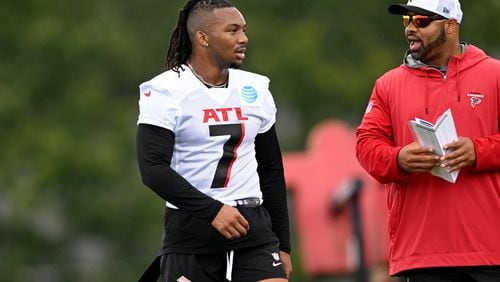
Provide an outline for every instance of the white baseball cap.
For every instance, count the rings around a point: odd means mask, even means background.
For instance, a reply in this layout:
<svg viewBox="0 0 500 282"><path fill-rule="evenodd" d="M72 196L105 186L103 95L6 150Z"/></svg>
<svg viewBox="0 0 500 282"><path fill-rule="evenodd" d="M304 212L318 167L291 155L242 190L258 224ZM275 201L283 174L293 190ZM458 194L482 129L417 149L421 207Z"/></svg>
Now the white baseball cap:
<svg viewBox="0 0 500 282"><path fill-rule="evenodd" d="M421 15L439 15L444 17L448 19L455 19L459 23L461 23L463 14L459 0L408 0L407 4L393 4L388 7L388 11L393 14L406 15L409 11L414 12Z"/></svg>

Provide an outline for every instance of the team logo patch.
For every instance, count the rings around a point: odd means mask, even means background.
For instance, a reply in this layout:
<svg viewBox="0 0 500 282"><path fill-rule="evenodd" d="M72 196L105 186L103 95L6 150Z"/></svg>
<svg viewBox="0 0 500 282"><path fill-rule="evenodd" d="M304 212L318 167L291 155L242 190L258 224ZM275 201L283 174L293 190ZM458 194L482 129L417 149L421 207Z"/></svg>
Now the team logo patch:
<svg viewBox="0 0 500 282"><path fill-rule="evenodd" d="M192 281L188 279L184 276L179 277L176 281L179 282L190 282Z"/></svg>
<svg viewBox="0 0 500 282"><path fill-rule="evenodd" d="M280 260L280 258L279 253L275 252L274 252L270 255L272 255L274 261L272 262L272 266L275 267L280 265L283 263Z"/></svg>
<svg viewBox="0 0 500 282"><path fill-rule="evenodd" d="M254 87L250 86L244 86L241 91L241 95L244 101L248 103L252 103L256 101L258 95L256 90Z"/></svg>
<svg viewBox="0 0 500 282"><path fill-rule="evenodd" d="M273 252L272 255L272 256L275 261L279 261L280 259L280 257L278 253L277 252Z"/></svg>
<svg viewBox="0 0 500 282"><path fill-rule="evenodd" d="M372 109L373 105L373 101L370 101L367 106L365 112L365 113L369 113Z"/></svg>
<svg viewBox="0 0 500 282"><path fill-rule="evenodd" d="M469 97L470 103L471 103L471 107L474 108L481 103L484 98L484 95L476 93L470 93L465 96Z"/></svg>

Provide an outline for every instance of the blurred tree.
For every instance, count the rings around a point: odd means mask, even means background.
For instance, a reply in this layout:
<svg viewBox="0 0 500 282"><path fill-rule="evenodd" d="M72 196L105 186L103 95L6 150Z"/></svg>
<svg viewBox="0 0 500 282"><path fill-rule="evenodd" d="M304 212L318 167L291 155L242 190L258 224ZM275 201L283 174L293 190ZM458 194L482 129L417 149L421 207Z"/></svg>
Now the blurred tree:
<svg viewBox="0 0 500 282"><path fill-rule="evenodd" d="M150 1L89 0L84 2L56 0L46 2L21 0L2 3L0 33L0 156L0 281L134 281L155 253L161 233L163 202L142 185L136 168L134 141L139 83L162 71L167 43L179 9L184 0ZM269 0L235 1L246 17L250 42L244 68L269 75L279 112L278 129L284 150L302 149L310 127L322 120L329 118L343 119L354 125L359 122L375 78L400 62L406 45L399 17L388 15L385 8L393 1L381 0L371 1L353 0L349 2L334 0L300 1ZM492 55L500 57L500 40L497 36L500 20L493 11L500 11L499 0L464 1L463 6L465 13L461 38L483 48ZM299 273L295 279L306 281Z"/></svg>

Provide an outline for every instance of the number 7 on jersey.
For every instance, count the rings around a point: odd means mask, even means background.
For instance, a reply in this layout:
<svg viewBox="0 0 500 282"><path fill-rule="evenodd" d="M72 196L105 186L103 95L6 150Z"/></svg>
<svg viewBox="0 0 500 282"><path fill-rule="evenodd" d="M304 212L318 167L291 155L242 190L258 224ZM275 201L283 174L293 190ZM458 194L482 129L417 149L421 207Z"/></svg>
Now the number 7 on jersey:
<svg viewBox="0 0 500 282"><path fill-rule="evenodd" d="M212 183L211 188L226 188L230 178L232 166L237 157L237 150L243 139L245 131L245 128L243 123L239 124L231 124L209 125L209 132L210 136L219 136L230 135L229 139L224 143L222 155L218 163L214 177Z"/></svg>

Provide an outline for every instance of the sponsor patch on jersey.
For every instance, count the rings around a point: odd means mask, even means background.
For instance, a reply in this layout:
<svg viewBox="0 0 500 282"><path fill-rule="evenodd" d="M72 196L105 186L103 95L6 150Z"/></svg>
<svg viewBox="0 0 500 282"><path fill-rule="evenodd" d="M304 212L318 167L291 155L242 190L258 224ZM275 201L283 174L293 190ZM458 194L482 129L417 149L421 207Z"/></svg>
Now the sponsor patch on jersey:
<svg viewBox="0 0 500 282"><path fill-rule="evenodd" d="M470 102L472 108L474 108L481 103L484 98L484 95L477 93L470 93L466 95L469 98Z"/></svg>
<svg viewBox="0 0 500 282"><path fill-rule="evenodd" d="M255 88L251 86L244 86L241 90L241 96L244 101L250 104L254 103L257 100L258 94Z"/></svg>

